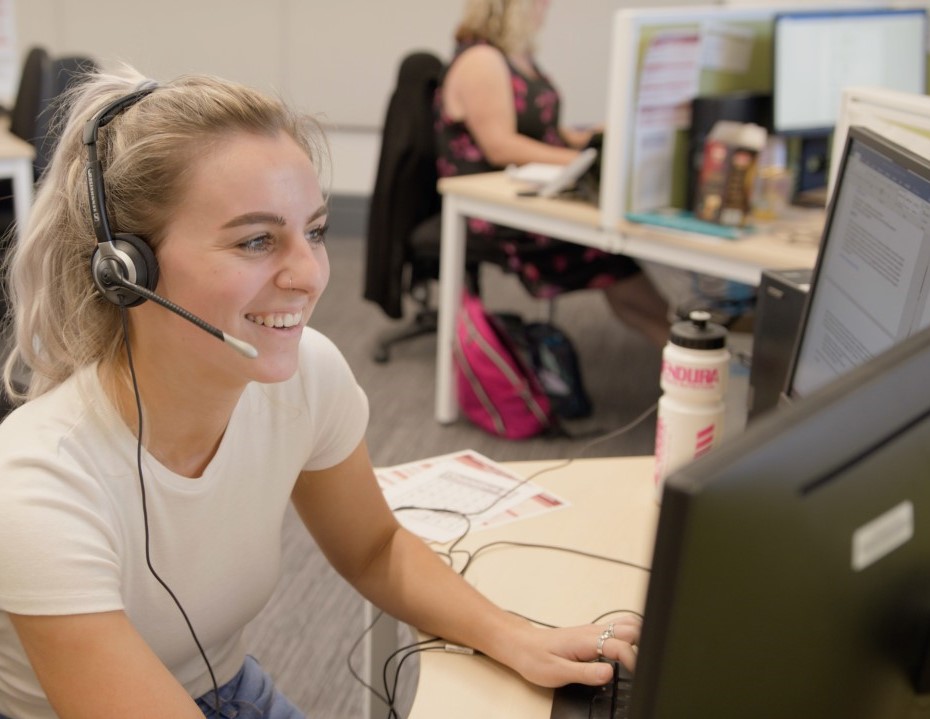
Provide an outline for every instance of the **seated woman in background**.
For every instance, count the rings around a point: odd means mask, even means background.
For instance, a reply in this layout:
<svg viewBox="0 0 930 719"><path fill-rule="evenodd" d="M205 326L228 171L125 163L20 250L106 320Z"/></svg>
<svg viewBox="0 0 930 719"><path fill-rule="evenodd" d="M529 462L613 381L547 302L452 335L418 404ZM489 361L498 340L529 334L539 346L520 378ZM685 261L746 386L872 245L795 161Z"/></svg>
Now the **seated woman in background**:
<svg viewBox="0 0 930 719"><path fill-rule="evenodd" d="M534 162L568 164L589 141L592 133L559 126L560 95L534 60L534 40L542 24L550 0L467 0L455 38L458 47L437 93L439 155L438 170L441 177L501 170L507 165ZM546 298L568 291L587 288L603 289L613 313L658 346L664 345L668 332L668 305L633 259L535 234L497 226L477 219L468 219L469 235L498 242L506 255L509 269L517 273L531 295Z"/></svg>

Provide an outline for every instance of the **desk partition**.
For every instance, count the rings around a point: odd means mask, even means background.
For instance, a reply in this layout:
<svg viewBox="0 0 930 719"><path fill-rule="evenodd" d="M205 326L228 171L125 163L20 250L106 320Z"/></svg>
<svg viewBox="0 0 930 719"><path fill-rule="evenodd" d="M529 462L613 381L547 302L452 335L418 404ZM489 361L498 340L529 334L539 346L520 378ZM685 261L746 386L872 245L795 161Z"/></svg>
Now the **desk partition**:
<svg viewBox="0 0 930 719"><path fill-rule="evenodd" d="M627 212L686 206L685 188L688 171L686 129L690 123L690 104L693 99L734 92L771 93L773 85L772 59L774 19L777 13L863 8L867 3L800 4L796 6L760 7L721 6L662 8L625 8L614 12L607 88L608 98L600 194L601 228L614 229Z"/></svg>
<svg viewBox="0 0 930 719"><path fill-rule="evenodd" d="M600 202L602 228L615 228L628 211L654 210L662 206L684 206L684 191L687 168L684 131L690 123L690 103L695 97L738 91L767 92L771 90L771 24L775 11L770 8L736 8L719 6L699 8L625 8L614 14L608 80L608 98ZM649 183L662 182L661 173L672 179L665 200Z"/></svg>

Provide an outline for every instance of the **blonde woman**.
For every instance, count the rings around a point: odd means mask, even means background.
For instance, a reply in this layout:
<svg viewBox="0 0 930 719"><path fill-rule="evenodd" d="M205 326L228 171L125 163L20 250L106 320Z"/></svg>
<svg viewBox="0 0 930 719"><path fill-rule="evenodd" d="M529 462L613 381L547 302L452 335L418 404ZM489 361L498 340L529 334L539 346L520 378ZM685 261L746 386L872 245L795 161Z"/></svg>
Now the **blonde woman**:
<svg viewBox="0 0 930 719"><path fill-rule="evenodd" d="M599 652L632 665L639 628L635 621L617 622L610 633L602 626L542 630L492 605L394 520L375 480L364 442L368 401L336 347L307 324L330 276L326 250L327 206L318 176L322 145L315 125L271 97L220 79L192 76L157 85L128 69L91 78L76 93L54 157L38 192L32 222L15 250L9 275L17 341L5 375L8 393L15 362L28 366L32 381L0 428L0 715L5 719L91 719L228 717L282 719L303 718L243 646L242 630L268 600L278 579L282 517L291 502L332 565L360 592L384 610L428 632L480 650L541 685L607 682L611 667L591 662ZM230 347L151 298L152 291L196 315L234 345Z"/></svg>

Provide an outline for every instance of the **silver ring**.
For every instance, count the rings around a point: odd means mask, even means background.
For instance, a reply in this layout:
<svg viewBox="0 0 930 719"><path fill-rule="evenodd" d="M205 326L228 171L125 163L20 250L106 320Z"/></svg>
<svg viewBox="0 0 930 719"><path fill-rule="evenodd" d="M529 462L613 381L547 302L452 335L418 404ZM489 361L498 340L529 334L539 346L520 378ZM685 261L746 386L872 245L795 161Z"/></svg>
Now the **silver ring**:
<svg viewBox="0 0 930 719"><path fill-rule="evenodd" d="M603 646L607 639L612 638L613 636L612 624L608 629L603 631L599 636L596 643L596 652L599 657L603 656Z"/></svg>
<svg viewBox="0 0 930 719"><path fill-rule="evenodd" d="M603 656L603 646L607 639L611 638L615 638L614 629L614 623L609 623L606 629L598 637L596 645L597 655L599 656Z"/></svg>

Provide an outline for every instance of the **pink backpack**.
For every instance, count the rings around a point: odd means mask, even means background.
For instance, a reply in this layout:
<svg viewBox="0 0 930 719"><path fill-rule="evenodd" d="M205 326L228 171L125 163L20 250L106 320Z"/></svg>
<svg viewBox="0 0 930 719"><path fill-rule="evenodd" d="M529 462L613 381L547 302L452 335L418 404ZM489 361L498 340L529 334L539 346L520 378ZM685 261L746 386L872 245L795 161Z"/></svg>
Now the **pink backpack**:
<svg viewBox="0 0 930 719"><path fill-rule="evenodd" d="M486 312L479 298L466 292L457 321L453 347L457 390L460 409L467 418L482 429L492 434L510 439L528 438L550 429L553 424L550 402L532 369L524 362L498 320Z"/></svg>

